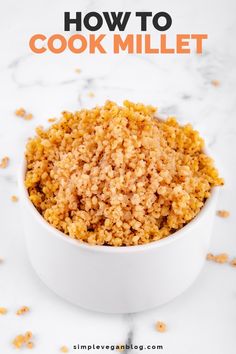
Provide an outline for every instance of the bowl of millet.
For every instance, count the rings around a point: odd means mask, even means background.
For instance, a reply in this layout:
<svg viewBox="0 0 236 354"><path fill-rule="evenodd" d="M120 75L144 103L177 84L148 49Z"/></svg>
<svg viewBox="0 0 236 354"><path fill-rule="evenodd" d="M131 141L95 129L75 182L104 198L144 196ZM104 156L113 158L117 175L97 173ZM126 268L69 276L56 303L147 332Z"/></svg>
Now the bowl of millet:
<svg viewBox="0 0 236 354"><path fill-rule="evenodd" d="M209 243L218 189L224 183L207 152L203 140L199 134L190 124L180 125L175 118L159 119L155 107L126 101L120 106L108 100L103 106L98 106L92 109L83 109L75 113L63 112L61 118L47 129L40 127L36 129L36 135L27 142L24 159L20 175L20 192L22 204L22 217L30 260L41 279L60 296L81 307L102 312L117 313L127 313L145 310L159 305L171 300L189 287L199 274L204 262Z"/></svg>

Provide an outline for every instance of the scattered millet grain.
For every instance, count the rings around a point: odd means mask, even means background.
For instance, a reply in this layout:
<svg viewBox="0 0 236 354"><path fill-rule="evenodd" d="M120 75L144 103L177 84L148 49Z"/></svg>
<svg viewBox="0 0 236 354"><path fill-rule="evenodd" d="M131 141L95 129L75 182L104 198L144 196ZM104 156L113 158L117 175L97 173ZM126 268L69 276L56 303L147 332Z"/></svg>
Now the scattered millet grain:
<svg viewBox="0 0 236 354"><path fill-rule="evenodd" d="M230 261L230 265L236 267L236 258L235 258Z"/></svg>
<svg viewBox="0 0 236 354"><path fill-rule="evenodd" d="M79 74L81 73L81 69L80 68L76 68L75 71L78 75Z"/></svg>
<svg viewBox="0 0 236 354"><path fill-rule="evenodd" d="M17 202L18 201L18 197L16 195L12 195L11 198L11 199L13 202Z"/></svg>
<svg viewBox="0 0 236 354"><path fill-rule="evenodd" d="M30 341L26 344L26 345L28 349L32 349L34 347L34 343Z"/></svg>
<svg viewBox="0 0 236 354"><path fill-rule="evenodd" d="M230 212L225 210L219 210L218 209L217 214L219 217L226 218L230 216Z"/></svg>
<svg viewBox="0 0 236 354"><path fill-rule="evenodd" d="M20 108L15 111L15 115L19 117L24 117L26 114L26 110L24 108Z"/></svg>
<svg viewBox="0 0 236 354"><path fill-rule="evenodd" d="M61 352L65 353L69 352L69 350L67 346L63 345L60 349Z"/></svg>
<svg viewBox="0 0 236 354"><path fill-rule="evenodd" d="M203 152L204 141L190 124L181 127L173 117L163 121L155 117L156 108L126 101L122 107L108 100L103 107L96 107L90 110L82 110L74 113L64 112L62 118L48 129L36 128L37 136L29 140L26 150L27 168L25 182L31 201L47 221L56 228L69 236L94 245L127 246L142 244L158 240L171 234L185 225L198 214L211 192L212 187L224 184L219 176L212 159Z"/></svg>
<svg viewBox="0 0 236 354"><path fill-rule="evenodd" d="M208 253L206 259L207 257L207 261L208 260L214 261L215 260L215 256L211 253Z"/></svg>
<svg viewBox="0 0 236 354"><path fill-rule="evenodd" d="M25 336L25 341L28 342L32 339L33 335L31 331L28 331L26 332L24 338Z"/></svg>
<svg viewBox="0 0 236 354"><path fill-rule="evenodd" d="M6 157L3 157L0 164L0 168L6 168L8 166L9 162L9 160L10 160L8 156L4 156Z"/></svg>
<svg viewBox="0 0 236 354"><path fill-rule="evenodd" d="M21 308L17 310L16 314L19 315L25 314L26 313L30 311L29 307L27 306L22 306Z"/></svg>
<svg viewBox="0 0 236 354"><path fill-rule="evenodd" d="M32 332L28 331L24 334L25 335L21 334L17 335L12 342L12 343L15 347L19 349L20 348L25 345L27 348L32 349L34 346L33 342L29 340L33 337L33 336Z"/></svg>
<svg viewBox="0 0 236 354"><path fill-rule="evenodd" d="M215 257L214 261L221 264L227 263L229 258L228 255L229 254L223 253L220 254L215 256Z"/></svg>
<svg viewBox="0 0 236 354"><path fill-rule="evenodd" d="M56 118L50 118L49 117L48 122L55 122L56 120Z"/></svg>
<svg viewBox="0 0 236 354"><path fill-rule="evenodd" d="M29 113L25 115L24 118L26 120L31 120L33 117L34 116L30 113Z"/></svg>
<svg viewBox="0 0 236 354"><path fill-rule="evenodd" d="M24 119L25 120L30 120L34 117L33 116L31 113L25 112L27 111L23 108L20 108L15 111L15 115Z"/></svg>
<svg viewBox="0 0 236 354"><path fill-rule="evenodd" d="M159 332L166 332L167 328L167 326L164 322L158 321L155 326L156 330Z"/></svg>
<svg viewBox="0 0 236 354"><path fill-rule="evenodd" d="M7 313L7 309L4 307L0 307L0 315L5 315Z"/></svg>
<svg viewBox="0 0 236 354"><path fill-rule="evenodd" d="M4 261L4 259L0 257L0 263L3 263Z"/></svg>
<svg viewBox="0 0 236 354"><path fill-rule="evenodd" d="M215 79L211 81L211 84L216 87L220 86L220 81Z"/></svg>
<svg viewBox="0 0 236 354"><path fill-rule="evenodd" d="M208 253L206 259L207 257L207 260L213 261L217 263L224 264L222 263L227 263L229 259L229 258L228 254L224 253L223 253L216 255L211 254L213 253Z"/></svg>
<svg viewBox="0 0 236 354"><path fill-rule="evenodd" d="M13 345L17 348L21 348L25 343L25 339L24 335L20 334L16 336L12 342Z"/></svg>

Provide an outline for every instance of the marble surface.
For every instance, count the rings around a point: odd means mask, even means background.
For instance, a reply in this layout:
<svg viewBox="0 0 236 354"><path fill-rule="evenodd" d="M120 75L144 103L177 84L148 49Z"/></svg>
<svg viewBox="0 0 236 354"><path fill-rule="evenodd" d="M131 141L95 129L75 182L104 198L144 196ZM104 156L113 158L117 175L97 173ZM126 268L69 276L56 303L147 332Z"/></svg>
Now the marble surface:
<svg viewBox="0 0 236 354"><path fill-rule="evenodd" d="M226 182L220 193L218 208L230 210L231 216L227 219L215 218L210 250L215 253L228 252L231 257L236 257L235 213L236 135L236 99L235 89L236 69L235 65L236 53L232 40L235 33L235 2L228 0L221 2L212 0L186 1L122 1L45 1L35 2L24 0L17 2L10 0L1 5L0 21L1 31L0 82L1 97L0 104L0 157L7 155L11 158L9 166L0 172L0 257L4 260L0 265L0 306L8 307L8 314L0 317L0 353L16 353L10 342L16 334L31 330L35 336L34 353L57 354L61 345L65 344L72 349L72 344L109 344L132 343L138 345L162 345L161 353L172 354L224 353L234 354L236 345L236 271L233 267L207 262L200 276L190 289L170 303L150 311L131 315L108 315L90 312L76 307L57 297L40 282L28 261L19 211L21 204L11 202L11 195L17 194L17 174L26 139L33 134L35 127L39 125L48 126L47 118L59 115L62 110L74 110L103 103L107 98L120 102L126 98L156 105L163 116L174 115L182 122L192 122L204 137ZM102 55L75 55L68 53L57 55L37 55L30 52L28 42L30 35L39 32L48 34L63 32L63 11L77 11L146 10L157 12L163 10L171 13L173 20L171 33L208 33L210 39L205 43L203 55ZM31 121L25 121L15 116L13 111L20 107L24 107L35 116ZM159 320L166 322L169 327L167 333L157 333L153 325ZM21 318L15 315L16 308L27 304L32 311ZM135 31L135 24L131 23L129 32ZM218 80L220 84L216 86L212 85L212 80ZM75 72L78 67L82 73ZM98 350L89 350L92 354ZM133 353L140 352L136 348Z"/></svg>

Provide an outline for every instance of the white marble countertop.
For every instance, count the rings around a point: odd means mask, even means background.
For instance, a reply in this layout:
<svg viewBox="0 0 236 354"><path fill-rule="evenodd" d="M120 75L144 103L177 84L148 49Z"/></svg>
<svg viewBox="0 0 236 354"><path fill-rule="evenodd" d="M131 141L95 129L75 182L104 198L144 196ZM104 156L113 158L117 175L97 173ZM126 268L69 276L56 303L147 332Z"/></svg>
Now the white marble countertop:
<svg viewBox="0 0 236 354"><path fill-rule="evenodd" d="M157 105L162 115L176 115L181 122L190 122L201 132L210 147L219 169L226 182L220 193L218 208L230 210L231 214L227 219L215 218L210 251L215 253L226 252L232 257L236 256L235 213L236 135L236 99L235 89L236 69L235 65L236 53L233 38L235 32L235 5L233 1L217 2L213 0L187 1L174 1L134 0L128 1L118 0L111 5L110 1L44 1L35 2L24 0L17 2L5 1L1 6L1 27L0 88L1 92L0 109L0 158L6 155L10 157L9 167L0 170L0 257L4 259L0 266L0 306L6 306L9 312L0 318L0 353L16 353L10 342L16 334L31 330L35 335L33 352L39 354L59 353L59 347L64 344L72 349L72 344L116 344L125 343L162 345L164 349L158 352L169 354L219 354L223 353L234 354L236 345L236 269L230 266L207 262L200 276L190 289L170 303L150 311L132 315L108 315L90 312L76 307L57 297L38 279L30 265L27 257L19 211L21 204L11 202L11 195L17 194L17 175L19 160L22 155L26 139L33 134L34 128L39 125L49 126L47 119L58 115L63 110L76 110L102 103L108 98L122 103L123 98ZM80 11L159 11L164 10L171 13L173 18L172 33L208 33L209 39L205 42L203 55L77 55L69 53L58 55L49 54L41 55L32 54L28 47L29 37L34 33L60 33L63 29L63 12ZM25 121L14 115L15 108L23 107L34 115L32 121ZM156 333L154 326L157 320L165 321L169 327L166 333ZM16 308L27 304L32 311L21 318L15 315ZM211 80L218 80L220 84L214 87ZM75 72L78 67L82 73ZM89 350L92 354L98 350Z"/></svg>

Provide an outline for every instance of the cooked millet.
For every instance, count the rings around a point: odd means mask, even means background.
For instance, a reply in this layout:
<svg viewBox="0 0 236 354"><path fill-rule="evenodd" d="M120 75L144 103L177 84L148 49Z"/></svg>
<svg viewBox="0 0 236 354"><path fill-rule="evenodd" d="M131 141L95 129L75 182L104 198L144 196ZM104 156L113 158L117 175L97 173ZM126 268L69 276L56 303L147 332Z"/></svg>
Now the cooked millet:
<svg viewBox="0 0 236 354"><path fill-rule="evenodd" d="M214 261L215 260L215 256L211 253L208 253L206 257L207 260L211 260Z"/></svg>
<svg viewBox="0 0 236 354"><path fill-rule="evenodd" d="M220 86L220 81L215 79L211 81L211 84L216 87Z"/></svg>
<svg viewBox="0 0 236 354"><path fill-rule="evenodd" d="M24 119L25 120L30 120L34 117L33 116L31 113L25 112L27 111L23 108L20 108L15 111L15 115Z"/></svg>
<svg viewBox="0 0 236 354"><path fill-rule="evenodd" d="M15 348L19 349L23 346L25 346L29 349L32 349L34 347L34 343L31 341L30 340L33 336L32 332L29 331L24 334L19 334L13 339L12 343L15 347Z"/></svg>
<svg viewBox="0 0 236 354"><path fill-rule="evenodd" d="M17 202L18 201L18 197L16 195L12 195L11 198L11 199L13 202Z"/></svg>
<svg viewBox="0 0 236 354"><path fill-rule="evenodd" d="M28 349L32 349L34 347L34 343L30 341L26 344L26 345Z"/></svg>
<svg viewBox="0 0 236 354"><path fill-rule="evenodd" d="M218 210L217 213L217 215L223 218L226 218L230 216L230 212L225 210Z"/></svg>
<svg viewBox="0 0 236 354"><path fill-rule="evenodd" d="M33 117L34 116L30 113L29 113L25 115L24 118L26 120L31 120Z"/></svg>
<svg viewBox="0 0 236 354"><path fill-rule="evenodd" d="M25 340L26 342L30 341L31 338L32 340L33 335L31 331L28 331L26 332L24 338L25 336Z"/></svg>
<svg viewBox="0 0 236 354"><path fill-rule="evenodd" d="M20 117L24 117L26 114L26 110L25 109L21 107L21 108L16 109L15 114L16 116Z"/></svg>
<svg viewBox="0 0 236 354"><path fill-rule="evenodd" d="M25 339L24 335L20 334L16 336L12 342L13 345L17 348L21 348L25 343Z"/></svg>
<svg viewBox="0 0 236 354"><path fill-rule="evenodd" d="M158 332L162 332L162 333L166 331L167 330L167 326L164 322L158 321L155 326L155 327Z"/></svg>
<svg viewBox="0 0 236 354"><path fill-rule="evenodd" d="M215 262L223 264L223 263L227 263L229 258L228 254L224 253L222 253L220 254L215 256Z"/></svg>
<svg viewBox="0 0 236 354"><path fill-rule="evenodd" d="M213 261L217 263L223 264L228 262L229 258L228 254L226 253L221 253L217 255L213 255L212 253L208 253L207 256L207 260L209 260Z"/></svg>
<svg viewBox="0 0 236 354"><path fill-rule="evenodd" d="M30 311L29 307L27 306L22 306L22 307L18 309L16 313L17 315L21 315L26 313Z"/></svg>
<svg viewBox="0 0 236 354"><path fill-rule="evenodd" d="M219 176L212 159L203 152L204 142L197 131L193 130L191 125L180 126L174 118L169 118L164 122L155 117L156 108L126 101L122 107L108 100L104 106L72 113L64 112L60 120L48 129L38 128L36 137L29 140L26 150L27 168L25 182L31 201L47 221L59 230L73 238L96 245L126 246L142 244L158 240L171 234L185 225L198 214L210 194L212 187L222 185L223 181Z"/></svg>
<svg viewBox="0 0 236 354"><path fill-rule="evenodd" d="M4 307L0 307L0 315L5 315L7 313L7 309Z"/></svg>
<svg viewBox="0 0 236 354"><path fill-rule="evenodd" d="M34 346L33 342L29 340L33 337L33 336L32 332L28 331L24 334L25 335L21 334L17 335L12 342L12 343L15 347L19 349L20 348L23 346L25 346L29 349L32 349Z"/></svg>
<svg viewBox="0 0 236 354"><path fill-rule="evenodd" d="M56 118L50 118L49 117L48 122L55 122L56 120Z"/></svg>
<svg viewBox="0 0 236 354"><path fill-rule="evenodd" d="M236 258L235 258L230 261L230 265L236 267Z"/></svg>
<svg viewBox="0 0 236 354"><path fill-rule="evenodd" d="M8 156L4 156L6 157L3 157L0 163L0 168L4 168L3 169L7 167L9 163L9 159L10 160Z"/></svg>

